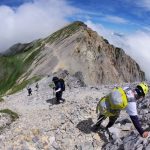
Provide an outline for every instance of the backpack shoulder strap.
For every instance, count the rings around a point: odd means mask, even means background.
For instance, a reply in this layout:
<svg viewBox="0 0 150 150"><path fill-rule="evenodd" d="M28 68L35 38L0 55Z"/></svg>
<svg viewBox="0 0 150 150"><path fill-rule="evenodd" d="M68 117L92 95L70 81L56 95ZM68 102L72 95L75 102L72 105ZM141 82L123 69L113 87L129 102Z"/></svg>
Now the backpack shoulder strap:
<svg viewBox="0 0 150 150"><path fill-rule="evenodd" d="M129 97L131 98L127 97L128 102L136 102L135 98L131 97ZM129 86L128 88L124 90L124 91L127 96L128 91L132 90L131 89Z"/></svg>
<svg viewBox="0 0 150 150"><path fill-rule="evenodd" d="M105 101L108 101L109 96L107 95L103 97L102 97L97 104L96 109L96 113L100 112L101 108L101 103L105 103Z"/></svg>

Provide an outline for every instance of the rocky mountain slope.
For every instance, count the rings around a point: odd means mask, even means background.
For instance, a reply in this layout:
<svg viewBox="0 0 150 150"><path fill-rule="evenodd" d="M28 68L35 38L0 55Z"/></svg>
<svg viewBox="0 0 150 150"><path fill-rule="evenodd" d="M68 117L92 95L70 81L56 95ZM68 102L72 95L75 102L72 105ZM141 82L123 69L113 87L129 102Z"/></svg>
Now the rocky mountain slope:
<svg viewBox="0 0 150 150"><path fill-rule="evenodd" d="M56 72L60 69L65 69L69 71L69 73L74 74L79 71L82 72L84 79L85 83L90 84L99 84L103 83L104 84L120 82L124 81L127 82L133 82L139 80L144 80L145 77L143 72L140 69L138 65L135 61L125 54L123 50L114 46L109 44L107 40L100 36L94 31L81 22L76 22L58 31L49 37L44 40L46 44L45 45L40 53L38 58L34 61L32 65L28 71L32 71L31 72L30 76L42 74L43 75L51 73ZM43 56L42 60L40 58Z"/></svg>
<svg viewBox="0 0 150 150"><path fill-rule="evenodd" d="M146 139L141 138L133 126L127 114L123 110L120 116L115 125L111 128L109 133L102 131L95 133L91 132L90 128L91 124L96 121L96 117L95 108L99 98L103 96L109 92L114 86L106 85L94 87L82 87L82 83L78 78L67 75L66 80L67 87L64 93L63 97L67 101L58 105L55 105L55 101L53 98L53 92L49 85L51 82L52 77L46 77L39 81L39 90L35 92L35 84L31 85L33 92L32 96L27 96L27 90L25 89L15 94L4 97L4 101L0 103L0 109L6 109L8 108L15 112L19 115L19 119L18 119L8 126L7 123L11 120L7 117L0 117L0 127L4 125L3 123L4 121L6 125L0 135L0 149L9 150L77 150L98 150L103 149L112 150L138 150L144 149L149 150L150 142L150 136ZM144 128L149 127L150 118L149 103L150 94L141 104L140 102L139 107L140 119L142 119L142 123ZM102 124L105 125L108 120L107 120Z"/></svg>
<svg viewBox="0 0 150 150"><path fill-rule="evenodd" d="M78 21L73 23L54 33L48 37L44 39L40 39L27 44L17 44L12 47L2 56L0 56L0 67L1 69L0 78L2 81L0 84L0 90L1 88L0 95L8 91L13 93L14 90L22 88L27 84L29 79L35 79L35 77L44 76L49 75L62 69L68 70L69 73L73 75L80 72L85 83L89 85L105 84L114 83L129 82L140 81L145 79L145 74L141 70L139 66L131 57L127 56L123 50L114 46L109 44L107 40L100 36L94 31L86 26L84 23Z"/></svg>

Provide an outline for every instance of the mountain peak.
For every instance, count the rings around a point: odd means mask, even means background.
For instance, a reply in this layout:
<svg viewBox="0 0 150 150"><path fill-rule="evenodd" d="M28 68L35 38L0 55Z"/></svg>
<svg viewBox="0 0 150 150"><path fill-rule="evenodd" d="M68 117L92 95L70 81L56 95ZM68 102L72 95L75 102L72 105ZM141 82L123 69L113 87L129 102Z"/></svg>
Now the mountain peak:
<svg viewBox="0 0 150 150"><path fill-rule="evenodd" d="M80 21L75 21L69 25L75 25L79 27L81 26L86 27L88 26L84 23L85 22Z"/></svg>
<svg viewBox="0 0 150 150"><path fill-rule="evenodd" d="M46 44L48 42L52 43L57 40L61 38L64 39L75 33L77 31L81 29L86 29L87 27L87 25L80 21L76 21L72 23L68 25L67 25L61 29L55 32L51 35L46 38L45 40Z"/></svg>

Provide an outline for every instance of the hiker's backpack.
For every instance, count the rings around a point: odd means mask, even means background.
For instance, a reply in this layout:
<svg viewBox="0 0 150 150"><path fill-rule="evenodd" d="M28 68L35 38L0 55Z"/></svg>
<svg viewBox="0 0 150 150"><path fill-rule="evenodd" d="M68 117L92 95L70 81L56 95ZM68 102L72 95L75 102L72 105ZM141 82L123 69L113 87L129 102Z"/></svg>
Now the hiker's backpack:
<svg viewBox="0 0 150 150"><path fill-rule="evenodd" d="M123 109L128 105L128 101L125 93L126 91L126 90L124 91L121 87L117 87L115 88L114 88L112 92L106 96L101 98L97 105L96 111L97 113L100 112L104 114L106 116L114 116L116 114L118 110L122 110Z"/></svg>
<svg viewBox="0 0 150 150"><path fill-rule="evenodd" d="M124 90L120 87L115 87L117 88L114 88L112 92L109 94L109 98L108 99L110 104L110 108L115 110L119 110L117 109L121 110L125 108L128 104L128 102L126 94Z"/></svg>
<svg viewBox="0 0 150 150"><path fill-rule="evenodd" d="M59 81L61 85L61 90L64 91L65 91L65 83L64 79L60 78Z"/></svg>

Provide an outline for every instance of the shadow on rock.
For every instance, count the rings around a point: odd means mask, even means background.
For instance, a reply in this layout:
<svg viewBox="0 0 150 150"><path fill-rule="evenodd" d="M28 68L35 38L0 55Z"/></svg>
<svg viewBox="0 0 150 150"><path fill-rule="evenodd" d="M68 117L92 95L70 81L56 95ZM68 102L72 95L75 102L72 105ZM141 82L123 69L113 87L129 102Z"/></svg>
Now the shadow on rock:
<svg viewBox="0 0 150 150"><path fill-rule="evenodd" d="M93 123L92 119L90 118L86 119L88 120L84 120L78 123L76 127L81 131L84 133L89 134L91 133L91 126Z"/></svg>
<svg viewBox="0 0 150 150"><path fill-rule="evenodd" d="M57 104L56 98L52 98L47 100L46 101L46 102L52 104L52 105Z"/></svg>
<svg viewBox="0 0 150 150"><path fill-rule="evenodd" d="M128 118L122 119L123 118L119 119L116 121L116 124L119 123L122 125L125 125L127 123L131 123L131 122Z"/></svg>

